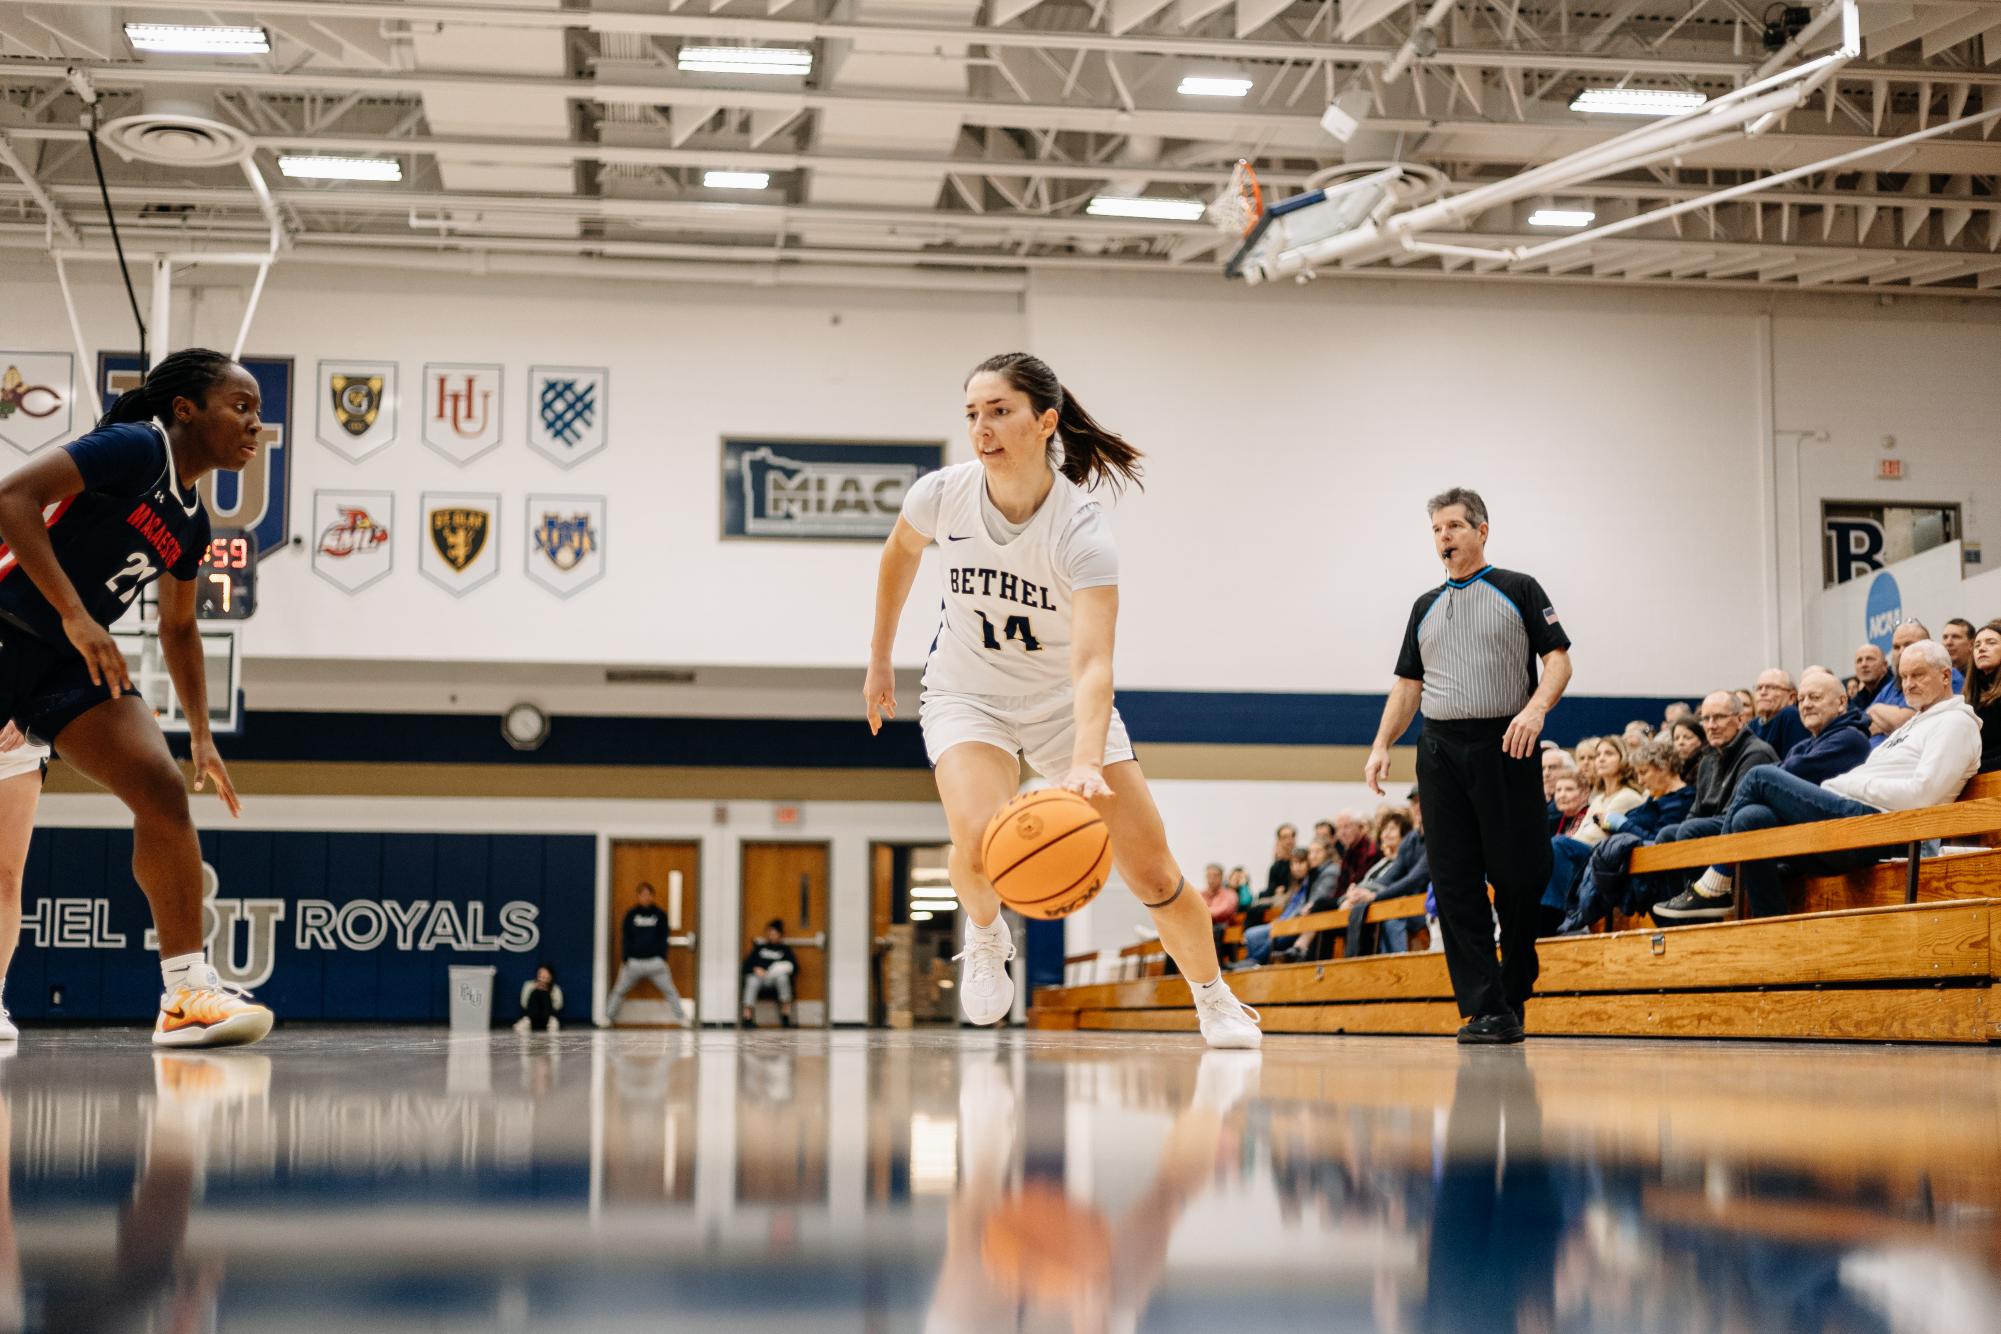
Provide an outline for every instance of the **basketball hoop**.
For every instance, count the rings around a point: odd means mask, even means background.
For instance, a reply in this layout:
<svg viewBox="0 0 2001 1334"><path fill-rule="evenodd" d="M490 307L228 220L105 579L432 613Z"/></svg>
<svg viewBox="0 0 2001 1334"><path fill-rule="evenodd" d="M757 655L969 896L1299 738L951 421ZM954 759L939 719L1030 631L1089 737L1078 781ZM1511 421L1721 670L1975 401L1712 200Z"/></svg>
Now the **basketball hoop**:
<svg viewBox="0 0 2001 1334"><path fill-rule="evenodd" d="M1206 216L1217 228L1232 236L1241 237L1249 233L1264 212L1263 198L1255 170L1248 160L1239 160L1234 166L1228 185L1211 203Z"/></svg>

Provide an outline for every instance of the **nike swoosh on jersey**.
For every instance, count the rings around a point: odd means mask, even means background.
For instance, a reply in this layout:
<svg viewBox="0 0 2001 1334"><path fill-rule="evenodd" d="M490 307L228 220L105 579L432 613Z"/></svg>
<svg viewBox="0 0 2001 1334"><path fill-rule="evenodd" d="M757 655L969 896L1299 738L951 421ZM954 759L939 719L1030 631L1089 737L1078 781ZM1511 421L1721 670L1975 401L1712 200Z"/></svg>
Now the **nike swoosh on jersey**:
<svg viewBox="0 0 2001 1334"><path fill-rule="evenodd" d="M971 535L965 535L961 536L953 535L948 535L947 540L953 542L965 540L969 540Z"/></svg>

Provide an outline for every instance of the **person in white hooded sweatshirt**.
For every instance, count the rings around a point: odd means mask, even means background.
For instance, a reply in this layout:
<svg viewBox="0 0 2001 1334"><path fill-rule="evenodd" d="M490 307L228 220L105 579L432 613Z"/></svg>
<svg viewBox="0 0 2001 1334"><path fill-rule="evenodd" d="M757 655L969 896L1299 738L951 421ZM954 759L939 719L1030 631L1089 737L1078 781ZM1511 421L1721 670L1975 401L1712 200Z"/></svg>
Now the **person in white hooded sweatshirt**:
<svg viewBox="0 0 2001 1334"><path fill-rule="evenodd" d="M1725 814L1725 831L1730 833L1934 806L1954 801L1978 768L1982 749L1980 716L1952 689L1952 660L1944 647L1928 639L1909 644L1899 656L1897 672L1914 715L1892 732L1861 766L1816 785L1770 765L1748 772ZM1675 920L1722 918L1734 911L1736 884L1728 867L1712 865L1686 893L1654 909L1657 917ZM1742 862L1736 876L1755 916L1785 911L1776 861ZM1812 859L1812 869L1834 874L1876 861L1877 851L1824 854Z"/></svg>

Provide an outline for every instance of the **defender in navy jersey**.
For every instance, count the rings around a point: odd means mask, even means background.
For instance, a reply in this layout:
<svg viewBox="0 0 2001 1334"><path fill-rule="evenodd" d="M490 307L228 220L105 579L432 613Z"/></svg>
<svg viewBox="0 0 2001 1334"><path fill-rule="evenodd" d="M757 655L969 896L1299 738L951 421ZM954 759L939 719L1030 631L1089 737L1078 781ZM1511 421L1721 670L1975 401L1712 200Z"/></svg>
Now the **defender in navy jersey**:
<svg viewBox="0 0 2001 1334"><path fill-rule="evenodd" d="M201 348L167 356L113 406L93 432L60 450L46 452L0 482L0 713L123 801L134 814L133 873L150 902L162 954L163 992L153 1040L161 1046L214 1046L254 1042L270 1030L272 1013L221 982L204 957L201 860L184 782L150 706L134 691L127 663L109 630L147 585L161 579L159 639L177 695L186 701L208 698L195 615L196 579L211 529L196 485L213 470L239 471L254 459L262 426L255 378L230 358ZM189 738L197 790L210 780L233 815L241 808L202 711L189 712Z"/></svg>
<svg viewBox="0 0 2001 1334"><path fill-rule="evenodd" d="M1139 451L1097 423L1038 358L1014 352L976 366L965 385L967 424L975 459L926 476L910 489L881 561L864 706L872 733L896 713L891 645L925 547L937 544L948 567L940 627L926 666L918 717L951 831L950 880L967 915L959 1003L969 1021L986 1026L1008 1018L1015 992L1005 967L1015 952L997 893L980 860L981 837L992 817L1018 789L1022 757L1043 776L1093 802L1107 825L1118 875L1150 911L1161 942L1190 984L1203 1037L1213 1047L1254 1048L1261 1042L1256 1013L1235 999L1221 973L1207 908L1187 887L1114 702L1112 662L1118 604L1117 553L1093 490L1137 479Z"/></svg>

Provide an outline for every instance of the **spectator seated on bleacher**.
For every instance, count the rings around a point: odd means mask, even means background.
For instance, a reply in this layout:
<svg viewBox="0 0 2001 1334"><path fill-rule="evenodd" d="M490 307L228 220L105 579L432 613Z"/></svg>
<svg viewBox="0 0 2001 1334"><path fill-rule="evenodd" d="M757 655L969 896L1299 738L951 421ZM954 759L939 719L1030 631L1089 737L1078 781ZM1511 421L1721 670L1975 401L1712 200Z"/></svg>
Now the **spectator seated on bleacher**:
<svg viewBox="0 0 2001 1334"><path fill-rule="evenodd" d="M1953 801L1979 766L1982 723L1965 698L1953 693L1951 658L1943 647L1927 639L1907 643L1898 654L1900 690L1914 714L1878 746L1861 766L1818 784L1773 766L1748 772L1725 814L1726 832L1733 833L1929 807ZM1721 918L1735 907L1735 886L1729 866L1710 866L1686 892L1654 908L1656 918L1675 922ZM1764 915L1784 911L1779 864L1769 860L1741 862L1736 873L1754 913ZM1879 860L1876 849L1822 854L1810 860L1815 870L1837 873Z"/></svg>
<svg viewBox="0 0 2001 1334"><path fill-rule="evenodd" d="M1674 750L1681 775L1686 782L1693 783L1698 775L1703 757L1711 751L1703 726L1698 718L1692 713L1674 721L1666 730Z"/></svg>
<svg viewBox="0 0 2001 1334"><path fill-rule="evenodd" d="M1237 916L1239 909L1238 895L1236 887L1226 884L1224 868L1220 864L1211 862L1205 869L1205 881L1201 895L1213 923L1218 926L1226 926Z"/></svg>
<svg viewBox="0 0 2001 1334"><path fill-rule="evenodd" d="M1312 871L1309 861L1309 850L1305 847L1295 847L1287 860L1285 875L1274 884L1270 891L1253 899L1243 912L1243 921L1247 928L1275 919L1280 910L1295 890L1306 882Z"/></svg>
<svg viewBox="0 0 2001 1334"><path fill-rule="evenodd" d="M1293 887L1294 879L1290 872L1290 865L1294 858L1304 857L1304 849L1297 843L1297 829L1290 821L1278 827L1273 852L1273 859L1269 867L1262 897L1279 899Z"/></svg>
<svg viewBox="0 0 2001 1334"><path fill-rule="evenodd" d="M1778 757L1771 747L1750 732L1744 707L1733 691L1716 691L1705 697L1698 716L1706 744L1691 780L1695 793L1688 815L1678 824L1661 829L1655 841L1668 843L1723 833L1723 816L1746 773L1760 766L1777 764ZM1646 911L1651 904L1674 897L1687 887L1691 877L1685 872L1673 871L1636 877L1627 888L1626 899L1633 912Z"/></svg>
<svg viewBox="0 0 2001 1334"><path fill-rule="evenodd" d="M1683 821L1694 799L1694 789L1683 780L1672 743L1660 739L1643 746L1632 759L1636 778L1650 799L1628 812L1605 818L1606 838L1593 850L1573 902L1558 930L1566 934L1588 929L1615 907L1625 907L1628 863L1633 849L1653 841L1663 828Z"/></svg>
<svg viewBox="0 0 2001 1334"><path fill-rule="evenodd" d="M1973 639L1977 631L1971 621L1961 617L1955 617L1946 622L1937 641L1947 650L1955 669L1963 679L1974 670Z"/></svg>
<svg viewBox="0 0 2001 1334"><path fill-rule="evenodd" d="M1850 701L1856 708L1866 711L1889 681L1889 667L1887 659L1881 648L1873 643L1864 643L1857 649L1854 661L1856 688L1850 693Z"/></svg>
<svg viewBox="0 0 2001 1334"><path fill-rule="evenodd" d="M1371 952L1377 937L1376 924L1366 923L1367 908L1378 899L1422 892L1430 882L1421 833L1417 789L1413 786L1409 810L1389 806L1379 814L1372 838L1380 855L1359 880L1331 903L1320 900L1308 905L1308 911L1350 910L1346 952L1352 957ZM1275 957L1287 963L1332 956L1333 937L1309 931L1296 938L1290 947ZM1411 920L1423 920L1419 917L1383 923L1383 953L1407 950Z"/></svg>
<svg viewBox="0 0 2001 1334"><path fill-rule="evenodd" d="M1264 922L1247 927L1244 937L1244 959L1232 966L1238 969L1258 966L1269 962L1272 953L1271 926L1276 920L1299 915L1315 897L1332 894L1338 870L1331 845L1317 837L1307 850L1305 873L1277 913Z"/></svg>
<svg viewBox="0 0 2001 1334"><path fill-rule="evenodd" d="M1888 736L1910 720L1917 710L1902 687L1900 660L1904 649L1917 642L1931 642L1930 633L1923 624L1915 620L1906 620L1894 628L1889 663L1889 676L1866 711L1871 721L1872 746L1880 746ZM1955 667L1952 671L1952 690L1957 693L1964 688L1964 677Z"/></svg>
<svg viewBox="0 0 2001 1334"><path fill-rule="evenodd" d="M1649 723L1643 720L1632 720L1623 728L1622 737L1629 756L1655 737L1655 728Z"/></svg>
<svg viewBox="0 0 2001 1334"><path fill-rule="evenodd" d="M1552 837L1552 870L1541 901L1538 931L1540 935L1554 934L1565 918L1594 849L1608 834L1607 816L1622 816L1640 806L1647 799L1636 783L1623 739L1608 736L1595 739L1589 759L1591 793L1580 817L1572 819L1566 810L1561 831Z"/></svg>
<svg viewBox="0 0 2001 1334"><path fill-rule="evenodd" d="M1352 811L1342 811L1334 819L1334 834L1338 865L1334 892L1337 897L1362 880L1378 859L1378 850L1369 826L1360 815ZM1307 911L1320 911L1324 909L1310 904ZM1331 908L1335 904L1330 900L1325 906Z"/></svg>
<svg viewBox="0 0 2001 1334"><path fill-rule="evenodd" d="M1796 776L1817 783L1851 770L1863 763L1869 755L1869 717L1847 703L1844 685L1825 669L1815 667L1802 674L1798 710L1806 738L1784 752L1780 767Z"/></svg>
<svg viewBox="0 0 2001 1334"><path fill-rule="evenodd" d="M1560 816L1555 803L1555 784L1557 779L1566 773L1576 775L1575 761L1570 754L1554 743L1545 741L1540 756L1542 783L1546 806L1545 813L1549 831L1554 834Z"/></svg>
<svg viewBox="0 0 2001 1334"><path fill-rule="evenodd" d="M1797 705L1797 696L1791 676L1782 668L1767 668L1759 675L1753 689L1753 706L1749 729L1782 757L1808 736Z"/></svg>
<svg viewBox="0 0 2001 1334"><path fill-rule="evenodd" d="M1983 747L1980 768L1981 773L2001 771L2001 618L1988 623L1972 636L1972 666L1966 676L1965 697L1982 722Z"/></svg>

